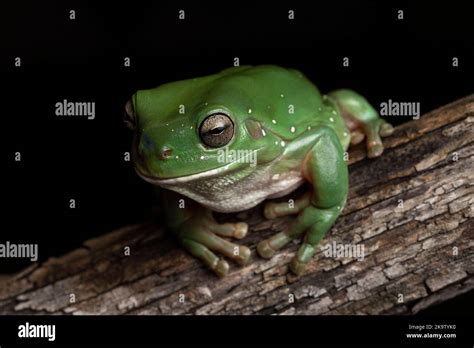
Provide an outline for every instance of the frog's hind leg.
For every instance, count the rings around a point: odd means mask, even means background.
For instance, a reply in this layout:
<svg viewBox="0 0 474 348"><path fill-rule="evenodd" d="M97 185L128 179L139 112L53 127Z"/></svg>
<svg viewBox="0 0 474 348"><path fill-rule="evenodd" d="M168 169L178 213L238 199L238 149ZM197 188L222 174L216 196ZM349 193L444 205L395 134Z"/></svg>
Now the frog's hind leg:
<svg viewBox="0 0 474 348"><path fill-rule="evenodd" d="M393 134L393 126L380 118L376 110L370 105L366 99L352 90L344 89L329 92L328 96L337 106L347 126L351 132L351 144L356 144L361 142L367 136L367 147L368 157L376 157L381 155L383 151L383 145L380 136L384 137Z"/></svg>

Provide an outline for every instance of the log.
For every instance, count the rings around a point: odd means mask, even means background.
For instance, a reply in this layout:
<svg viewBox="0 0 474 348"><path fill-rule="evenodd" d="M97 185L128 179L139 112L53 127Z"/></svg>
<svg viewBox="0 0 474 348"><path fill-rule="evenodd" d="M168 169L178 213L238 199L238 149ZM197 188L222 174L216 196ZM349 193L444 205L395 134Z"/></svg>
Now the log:
<svg viewBox="0 0 474 348"><path fill-rule="evenodd" d="M127 226L87 241L79 248L59 258L52 258L11 275L2 275L0 279L0 314L390 314L413 313L474 289L474 94L397 127L391 137L384 139L385 153L378 159L366 159L364 145L350 149L350 194L344 211L322 242L321 246L333 243L364 246L364 260L349 257L328 257L321 248L301 276L297 277L288 272L288 264L298 246L299 241L278 252L270 261L256 256L255 247L258 241L284 229L294 217L266 220L262 215L262 205L245 212L216 216L221 221L246 221L249 225L249 235L240 242L251 247L254 256L246 267L234 266L228 276L220 279L180 248L171 235L163 230L159 217L142 224ZM282 200L296 197L294 192Z"/></svg>

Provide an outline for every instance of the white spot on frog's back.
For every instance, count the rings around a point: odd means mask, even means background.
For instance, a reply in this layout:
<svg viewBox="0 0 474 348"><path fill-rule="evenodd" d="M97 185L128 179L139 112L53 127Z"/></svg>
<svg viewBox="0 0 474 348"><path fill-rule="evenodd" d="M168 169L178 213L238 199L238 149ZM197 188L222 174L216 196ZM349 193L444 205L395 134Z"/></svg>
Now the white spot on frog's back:
<svg viewBox="0 0 474 348"><path fill-rule="evenodd" d="M284 141L282 140L280 143L281 146L284 147L286 145Z"/></svg>
<svg viewBox="0 0 474 348"><path fill-rule="evenodd" d="M252 109L250 107L248 110L249 115L250 114L252 113Z"/></svg>
<svg viewBox="0 0 474 348"><path fill-rule="evenodd" d="M294 126L290 126L292 127L290 129L291 133L295 133L296 129Z"/></svg>
<svg viewBox="0 0 474 348"><path fill-rule="evenodd" d="M263 136L266 136L266 133L264 129L261 129L261 132Z"/></svg>
<svg viewBox="0 0 474 348"><path fill-rule="evenodd" d="M276 120L272 119L272 123L275 124L277 123Z"/></svg>

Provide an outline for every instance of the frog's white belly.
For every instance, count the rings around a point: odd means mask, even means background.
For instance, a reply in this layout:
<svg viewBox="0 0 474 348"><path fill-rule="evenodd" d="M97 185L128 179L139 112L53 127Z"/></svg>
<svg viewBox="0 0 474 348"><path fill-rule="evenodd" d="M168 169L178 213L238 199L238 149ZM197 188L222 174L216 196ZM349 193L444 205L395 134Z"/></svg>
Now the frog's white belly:
<svg viewBox="0 0 474 348"><path fill-rule="evenodd" d="M169 189L175 191L196 201L214 211L226 213L240 211L252 208L267 198L274 198L283 196L291 192L301 185L304 181L300 171L296 170L289 170L278 174L274 174L273 166L270 164L255 169L248 175L244 177L231 173L213 177L184 182L174 185L159 185Z"/></svg>

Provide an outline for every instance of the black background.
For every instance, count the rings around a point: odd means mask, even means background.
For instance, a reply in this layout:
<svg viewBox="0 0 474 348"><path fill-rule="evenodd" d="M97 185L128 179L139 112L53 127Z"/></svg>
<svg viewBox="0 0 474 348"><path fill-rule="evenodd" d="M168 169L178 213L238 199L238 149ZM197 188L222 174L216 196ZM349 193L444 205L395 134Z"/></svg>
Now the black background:
<svg viewBox="0 0 474 348"><path fill-rule="evenodd" d="M138 89L154 87L165 82L213 73L232 65L234 57L239 57L241 65L274 64L300 69L324 92L344 86L356 90L376 106L387 100L420 102L422 114L473 92L474 32L469 2L432 3L355 1L331 1L310 3L240 2L129 2L125 3L59 2L5 3L1 4L0 59L1 83L3 87L2 112L2 241L39 243L40 260L77 248L84 240L127 224L141 222L151 217L152 193L149 185L138 178L129 162L123 162L123 153L130 150L131 134L122 123L123 106L131 94ZM96 102L96 119L54 116L55 103L63 100ZM26 266L28 261L2 261L2 271L14 271ZM441 310L459 310L473 295L459 297ZM76 199L77 208L73 211L67 208L70 197ZM22 68L14 68L14 57L22 57ZM22 151L22 162L14 162L14 151ZM186 10L186 20L178 20L178 9ZM350 57L350 68L342 67L342 57ZM123 57L131 57L131 67L123 67ZM295 21L288 20L289 9L295 10ZM453 56L459 57L459 68L452 67ZM69 20L70 9L76 10L76 20ZM398 9L404 10L404 20L397 20ZM389 119L394 124L404 122L407 118Z"/></svg>

